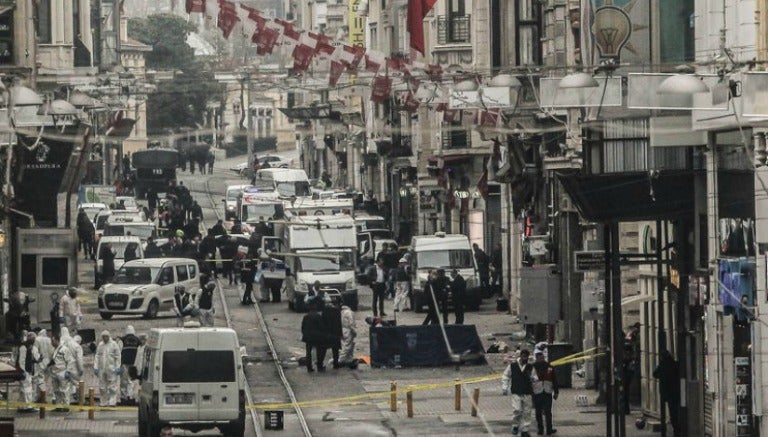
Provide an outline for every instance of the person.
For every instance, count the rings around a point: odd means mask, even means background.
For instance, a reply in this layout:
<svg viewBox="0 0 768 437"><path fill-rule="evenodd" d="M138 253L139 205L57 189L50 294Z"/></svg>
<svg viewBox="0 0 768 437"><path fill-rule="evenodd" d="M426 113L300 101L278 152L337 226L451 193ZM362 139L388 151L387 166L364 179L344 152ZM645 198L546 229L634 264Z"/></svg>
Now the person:
<svg viewBox="0 0 768 437"><path fill-rule="evenodd" d="M78 214L76 221L77 231L79 242L78 249L82 250L84 255L84 259L88 259L90 257L92 250L94 229L93 224L85 212L83 208L80 208Z"/></svg>
<svg viewBox="0 0 768 437"><path fill-rule="evenodd" d="M490 257L479 247L477 243L473 243L473 247L474 255L477 266L482 296L488 296L490 288Z"/></svg>
<svg viewBox="0 0 768 437"><path fill-rule="evenodd" d="M162 256L162 252L158 246L154 238L150 237L147 240L146 248L144 252L145 258L158 258Z"/></svg>
<svg viewBox="0 0 768 437"><path fill-rule="evenodd" d="M173 431L171 427L165 426L167 427L163 427L160 432L159 437L174 437Z"/></svg>
<svg viewBox="0 0 768 437"><path fill-rule="evenodd" d="M211 234L215 237L221 235L227 235L227 232L223 224L223 220L222 219L218 219L215 225L212 226L211 230Z"/></svg>
<svg viewBox="0 0 768 437"><path fill-rule="evenodd" d="M198 203L197 201L193 201L193 202L188 212L188 221L191 217L191 219L197 219L198 221L202 221L203 217L202 208Z"/></svg>
<svg viewBox="0 0 768 437"><path fill-rule="evenodd" d="M653 377L659 380L661 400L667 405L669 413L669 420L673 428L674 435L678 437L678 414L680 406L679 373L679 368L678 363L667 349L662 351L659 363L653 372Z"/></svg>
<svg viewBox="0 0 768 437"><path fill-rule="evenodd" d="M457 269L453 269L451 273L452 283L451 281L450 290L454 307L455 319L455 324L463 324L464 320L464 311L466 295L466 281Z"/></svg>
<svg viewBox="0 0 768 437"><path fill-rule="evenodd" d="M395 293L395 274L399 264L398 248L395 243L388 244L388 250L384 257L386 277L386 290L385 295L394 299Z"/></svg>
<svg viewBox="0 0 768 437"><path fill-rule="evenodd" d="M553 428L552 411L553 400L556 400L559 394L559 388L555 372L553 366L546 360L543 352L535 352L534 373L534 380L532 384L533 394L533 403L535 411L535 416L537 424L538 434L554 435L557 430Z"/></svg>
<svg viewBox="0 0 768 437"><path fill-rule="evenodd" d="M199 309L197 306L197 294L194 290L186 289L185 290L181 297L181 308L182 319L187 316L195 318L199 318Z"/></svg>
<svg viewBox="0 0 768 437"><path fill-rule="evenodd" d="M233 225L230 229L230 233L233 234L243 234L243 226L241 221L237 219L235 219L233 223Z"/></svg>
<svg viewBox="0 0 768 437"><path fill-rule="evenodd" d="M58 313L61 322L72 332L77 332L79 328L82 318L82 313L80 303L77 298L77 290L73 287L69 287L64 293L59 302Z"/></svg>
<svg viewBox="0 0 768 437"><path fill-rule="evenodd" d="M134 242L129 242L126 246L123 257L124 258L124 262L127 262L133 260L138 259L138 255L137 252L138 248L138 244Z"/></svg>
<svg viewBox="0 0 768 437"><path fill-rule="evenodd" d="M200 293L198 293L198 298L197 305L199 309L199 318L201 326L214 326L214 317L215 311L213 305L213 295L216 288L216 283L213 281L208 281L202 288Z"/></svg>
<svg viewBox="0 0 768 437"><path fill-rule="evenodd" d="M409 277L407 269L408 265L408 260L406 257L402 257L399 261L398 266L394 273L395 279L395 287L396 291L393 304L395 313L396 312L408 310L409 304L408 294L409 290Z"/></svg>
<svg viewBox="0 0 768 437"><path fill-rule="evenodd" d="M40 359L36 366L35 373L33 377L33 383L36 393L39 393L44 390L47 391L47 377L49 376L48 369L49 365L52 361L55 348L50 337L48 337L45 329L41 329L37 334L35 344L40 354Z"/></svg>
<svg viewBox="0 0 768 437"><path fill-rule="evenodd" d="M323 172L321 179L324 184L325 189L331 189L333 186L333 182L328 172Z"/></svg>
<svg viewBox="0 0 768 437"><path fill-rule="evenodd" d="M123 177L127 177L130 173L131 162L130 157L128 153L125 153L122 159L122 173Z"/></svg>
<svg viewBox="0 0 768 437"><path fill-rule="evenodd" d="M334 369L340 368L339 355L341 345L341 341L343 333L342 330L341 311L338 305L334 301L322 306L321 316L323 320L323 324L325 341L323 347L332 349L332 363Z"/></svg>
<svg viewBox="0 0 768 437"><path fill-rule="evenodd" d="M436 278L433 284L433 289L434 293L433 296L436 300L436 308L442 315L443 324L448 324L448 300L449 282L444 269L438 269L436 272Z"/></svg>
<svg viewBox="0 0 768 437"><path fill-rule="evenodd" d="M387 315L384 311L384 302L386 290L386 282L387 278L384 259L379 259L375 266L375 279L371 285L372 291L372 308L373 316L378 317L380 313L382 317Z"/></svg>
<svg viewBox="0 0 768 437"><path fill-rule="evenodd" d="M438 301L435 288L436 288L437 273L433 270L429 270L427 277L427 283L425 284L424 293L428 305L427 315L422 324L423 325L439 324L439 318L438 318L436 302Z"/></svg>
<svg viewBox="0 0 768 437"><path fill-rule="evenodd" d="M149 187L146 192L147 205L148 207L150 216L154 216L154 214L157 209L158 201L159 201L157 193L153 187Z"/></svg>
<svg viewBox="0 0 768 437"><path fill-rule="evenodd" d="M241 302L244 305L253 305L254 303L252 292L253 292L253 286L255 273L253 269L253 263L249 260L245 259L242 261L240 277L241 275L241 281L244 285L244 290Z"/></svg>
<svg viewBox="0 0 768 437"><path fill-rule="evenodd" d="M622 365L624 373L624 377L622 381L623 388L622 405L625 414L630 414L630 391L634 377L639 369L639 348L640 322L634 324L624 338L624 346L623 361Z"/></svg>
<svg viewBox="0 0 768 437"><path fill-rule="evenodd" d="M502 295L503 279L503 256L501 243L497 243L492 251L490 260L491 270L491 284L495 292L500 296Z"/></svg>
<svg viewBox="0 0 768 437"><path fill-rule="evenodd" d="M322 332L324 332L323 319L319 311L323 304L322 300L314 299L310 302L309 312L303 317L301 326L302 340L305 344L305 359L308 372L313 372L312 359L312 349L315 348L316 358L316 362L318 371L325 371L324 361L326 351L323 344Z"/></svg>
<svg viewBox="0 0 768 437"><path fill-rule="evenodd" d="M208 174L212 174L213 172L214 165L215 161L215 155L212 150L209 150L209 151L206 158L208 169Z"/></svg>
<svg viewBox="0 0 768 437"><path fill-rule="evenodd" d="M139 339L140 343L138 347L136 352L136 356L133 365L133 371L132 371L134 379L140 379L143 372L145 363L145 354L147 338L147 335L143 333L139 334Z"/></svg>
<svg viewBox="0 0 768 437"><path fill-rule="evenodd" d="M340 364L353 368L357 368L357 361L354 356L355 344L355 339L357 335L355 320L355 314L350 307L346 305L342 305L340 314L342 331L341 348L339 359Z"/></svg>
<svg viewBox="0 0 768 437"><path fill-rule="evenodd" d="M101 332L101 341L97 347L93 363L94 367L94 373L99 378L100 406L116 406L118 401L119 383L119 377L121 373L121 352L119 346L112 338L109 331L105 330Z"/></svg>
<svg viewBox="0 0 768 437"><path fill-rule="evenodd" d="M529 362L529 352L526 348L520 351L518 360L510 362L503 374L502 381L502 394L505 396L511 394L512 412L512 435L525 437L529 437L529 429L531 422L532 401L533 389L532 384L534 376L533 373L533 367Z"/></svg>
<svg viewBox="0 0 768 437"><path fill-rule="evenodd" d="M131 400L133 396L132 382L130 376L130 367L134 364L138 347L140 344L139 336L136 336L135 329L132 325L127 325L124 332L124 336L117 341L118 347L120 347L121 353L120 394L121 400L124 402Z"/></svg>
<svg viewBox="0 0 768 437"><path fill-rule="evenodd" d="M19 391L20 397L20 401L29 404L36 401L36 397L34 379L37 368L37 364L41 359L40 352L35 344L36 336L34 332L30 332L26 335L25 340L19 347L17 358L17 368L21 370L24 375L24 379L20 381ZM24 412L34 411L34 408L23 407L18 410Z"/></svg>
<svg viewBox="0 0 768 437"><path fill-rule="evenodd" d="M23 340L23 330L29 331L31 322L30 317L29 304L36 301L24 292L20 290L14 290L7 300L8 304L8 311L5 316L8 332L12 334L14 343L19 345ZM54 319L58 324L58 309L51 319L53 325ZM57 294L52 292L52 296Z"/></svg>
<svg viewBox="0 0 768 437"><path fill-rule="evenodd" d="M101 283L105 284L111 282L115 274L115 254L110 244L106 242L102 247L102 249L99 256L102 260L102 270L101 275L102 279Z"/></svg>
<svg viewBox="0 0 768 437"><path fill-rule="evenodd" d="M69 343L74 355L76 372L74 375L74 379L78 381L82 380L85 368L84 365L84 354L82 346L82 337L79 335L75 335ZM79 401L79 397L80 395L78 386L72 383L71 387L74 399Z"/></svg>
<svg viewBox="0 0 768 437"><path fill-rule="evenodd" d="M66 342L60 338L54 337L51 342L54 347L53 357L50 366L53 389L53 403L57 405L63 405L66 407L59 407L54 411L69 411L68 407L71 402L71 397L74 372L76 367L74 353Z"/></svg>

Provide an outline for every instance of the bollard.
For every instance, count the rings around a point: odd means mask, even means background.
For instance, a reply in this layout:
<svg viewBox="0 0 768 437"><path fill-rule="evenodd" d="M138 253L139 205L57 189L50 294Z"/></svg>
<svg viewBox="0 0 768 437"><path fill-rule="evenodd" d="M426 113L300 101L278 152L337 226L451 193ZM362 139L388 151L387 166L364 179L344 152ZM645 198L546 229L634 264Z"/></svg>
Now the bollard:
<svg viewBox="0 0 768 437"><path fill-rule="evenodd" d="M478 413L477 409L479 401L480 388L475 388L473 392L472 401L471 416L476 418Z"/></svg>
<svg viewBox="0 0 768 437"><path fill-rule="evenodd" d="M395 412L397 411L397 383L394 381L392 381L390 387L390 411Z"/></svg>
<svg viewBox="0 0 768 437"><path fill-rule="evenodd" d="M455 400L455 411L460 411L461 409L461 389L462 389L460 380L458 378L456 379L455 380L455 388L454 392Z"/></svg>
<svg viewBox="0 0 768 437"><path fill-rule="evenodd" d="M78 404L79 406L83 406L85 401L85 382L81 380L80 382L79 380L78 391L79 396L78 399Z"/></svg>
<svg viewBox="0 0 768 437"><path fill-rule="evenodd" d="M94 389L95 388L91 387L88 392L90 409L88 411L88 416L89 420L95 420L95 408L94 410L95 402L95 396Z"/></svg>
<svg viewBox="0 0 768 437"><path fill-rule="evenodd" d="M412 419L413 415L413 395L411 387L409 387L406 393L407 416L407 417Z"/></svg>
<svg viewBox="0 0 768 437"><path fill-rule="evenodd" d="M39 418L41 419L45 419L46 415L46 410L45 405L47 401L46 392L46 390L41 390L40 393L40 401L39 401L42 405L40 406L39 413Z"/></svg>

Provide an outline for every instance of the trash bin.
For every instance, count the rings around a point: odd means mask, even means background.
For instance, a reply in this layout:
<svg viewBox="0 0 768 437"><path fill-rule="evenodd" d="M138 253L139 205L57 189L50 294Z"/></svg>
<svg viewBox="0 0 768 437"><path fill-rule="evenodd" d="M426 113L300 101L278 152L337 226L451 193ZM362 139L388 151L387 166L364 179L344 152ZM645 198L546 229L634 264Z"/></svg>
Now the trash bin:
<svg viewBox="0 0 768 437"><path fill-rule="evenodd" d="M553 362L564 357L566 357L573 354L573 345L569 343L553 343L548 345L548 357L550 362ZM555 373L559 387L562 388L572 388L572 363L561 365L555 367Z"/></svg>

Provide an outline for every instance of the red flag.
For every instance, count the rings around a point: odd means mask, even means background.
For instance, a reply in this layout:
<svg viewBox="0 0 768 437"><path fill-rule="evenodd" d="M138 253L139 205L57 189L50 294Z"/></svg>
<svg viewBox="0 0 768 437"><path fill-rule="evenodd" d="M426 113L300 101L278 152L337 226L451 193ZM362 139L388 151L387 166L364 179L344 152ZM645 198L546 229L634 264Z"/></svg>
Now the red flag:
<svg viewBox="0 0 768 437"><path fill-rule="evenodd" d="M301 72L306 71L309 67L314 56L314 48L303 44L298 44L294 49L292 55L294 59L293 72Z"/></svg>
<svg viewBox="0 0 768 437"><path fill-rule="evenodd" d="M392 81L389 77L385 76L379 76L374 78L372 85L372 91L371 95L370 100L376 103L382 103L388 99L391 95Z"/></svg>
<svg viewBox="0 0 768 437"><path fill-rule="evenodd" d="M316 40L315 50L315 54L321 59L328 59L334 54L335 48L331 43L331 38L323 34L316 34L312 32L308 32L310 37Z"/></svg>
<svg viewBox="0 0 768 437"><path fill-rule="evenodd" d="M232 31L235 27L239 20L235 4L225 0L219 0L219 4L220 10L218 16L218 20L217 25L222 31L224 38L228 39Z"/></svg>
<svg viewBox="0 0 768 437"><path fill-rule="evenodd" d="M359 64L365 55L365 50L363 47L351 46L343 45L343 51L353 54L352 60L349 61L349 65L346 66L350 70L356 70Z"/></svg>
<svg viewBox="0 0 768 437"><path fill-rule="evenodd" d="M488 170L487 167L476 184L478 192L482 195L482 197L487 199L488 193Z"/></svg>
<svg viewBox="0 0 768 437"><path fill-rule="evenodd" d="M271 54L281 34L279 30L276 28L266 25L255 33L253 37L253 41L257 47L257 54L262 55Z"/></svg>
<svg viewBox="0 0 768 437"><path fill-rule="evenodd" d="M455 110L445 109L443 113L443 121L446 122L454 122L457 118L459 115L459 110Z"/></svg>
<svg viewBox="0 0 768 437"><path fill-rule="evenodd" d="M429 64L427 67L426 72L430 80L434 82L442 82L442 77L443 71L441 66L437 64Z"/></svg>
<svg viewBox="0 0 768 437"><path fill-rule="evenodd" d="M336 87L341 76L347 67L340 61L332 60L330 64L330 68L329 85L331 87Z"/></svg>
<svg viewBox="0 0 768 437"><path fill-rule="evenodd" d="M410 37L410 47L424 55L425 51L424 37L423 20L434 5L437 0L408 0L407 26Z"/></svg>
<svg viewBox="0 0 768 437"><path fill-rule="evenodd" d="M477 124L484 127L497 127L500 121L499 112L497 111L478 111Z"/></svg>
<svg viewBox="0 0 768 437"><path fill-rule="evenodd" d="M186 13L206 13L205 0L186 0Z"/></svg>
<svg viewBox="0 0 768 437"><path fill-rule="evenodd" d="M415 113L418 109L420 103L411 92L408 92L405 98L402 106L405 111L409 113Z"/></svg>
<svg viewBox="0 0 768 437"><path fill-rule="evenodd" d="M370 50L365 56L365 70L373 73L377 73L382 66L386 62L386 58L382 53Z"/></svg>

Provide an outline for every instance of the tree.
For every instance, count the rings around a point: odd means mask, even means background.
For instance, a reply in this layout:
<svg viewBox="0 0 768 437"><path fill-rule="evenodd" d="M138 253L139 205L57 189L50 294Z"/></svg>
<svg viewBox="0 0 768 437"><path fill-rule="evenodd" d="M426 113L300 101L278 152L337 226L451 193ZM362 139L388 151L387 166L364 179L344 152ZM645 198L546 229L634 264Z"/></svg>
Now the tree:
<svg viewBox="0 0 768 437"><path fill-rule="evenodd" d="M147 68L162 70L171 70L175 72L174 79L158 84L158 91L150 95L147 104L147 130L150 135L164 133L168 128L176 130L180 127L195 127L199 124L203 124L203 114L208 100L220 94L220 87L210 69L203 63L195 60L194 51L186 42L188 35L197 29L181 17L169 14L160 14L142 18L131 19L128 24L128 32L130 37L151 46L153 50L145 56Z"/></svg>

